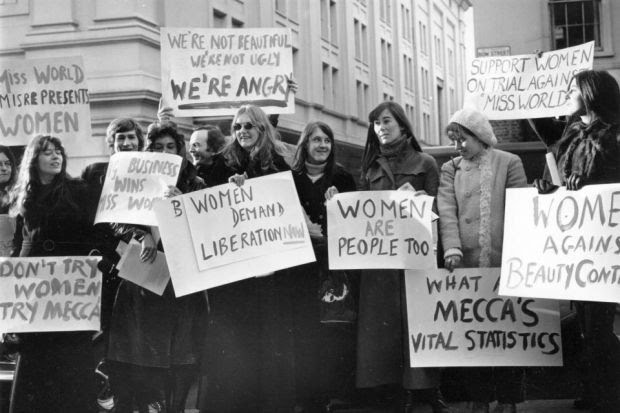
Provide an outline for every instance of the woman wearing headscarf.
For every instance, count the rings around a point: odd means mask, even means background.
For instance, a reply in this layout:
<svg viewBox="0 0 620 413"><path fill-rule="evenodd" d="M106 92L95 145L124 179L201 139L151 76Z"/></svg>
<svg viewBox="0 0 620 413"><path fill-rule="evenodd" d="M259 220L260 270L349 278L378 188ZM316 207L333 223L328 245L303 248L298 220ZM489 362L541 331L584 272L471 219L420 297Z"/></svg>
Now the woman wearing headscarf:
<svg viewBox="0 0 620 413"><path fill-rule="evenodd" d="M477 268L499 267L501 263L504 221L505 189L527 186L525 172L520 157L494 148L497 140L486 116L475 110L466 108L456 112L451 118L447 130L448 138L453 142L460 156L442 165L438 201L440 235L444 249L445 267L451 271L456 267ZM465 373L467 378L466 385L474 402L472 413L484 413L489 411L489 402L497 398L499 403L494 412L516 412L516 403L523 402L522 368L468 368Z"/></svg>
<svg viewBox="0 0 620 413"><path fill-rule="evenodd" d="M387 269L362 270L360 289L357 352L357 387L372 388L379 398L387 399L402 405L402 411L410 411L411 399L431 404L434 412L449 412L439 393L439 369L410 368L407 325L404 271ZM394 190L406 188L422 191L431 196L436 196L438 185L438 169L434 159L423 152L413 133L412 127L401 106L391 100L380 104L370 112L368 133L362 163L361 190Z"/></svg>

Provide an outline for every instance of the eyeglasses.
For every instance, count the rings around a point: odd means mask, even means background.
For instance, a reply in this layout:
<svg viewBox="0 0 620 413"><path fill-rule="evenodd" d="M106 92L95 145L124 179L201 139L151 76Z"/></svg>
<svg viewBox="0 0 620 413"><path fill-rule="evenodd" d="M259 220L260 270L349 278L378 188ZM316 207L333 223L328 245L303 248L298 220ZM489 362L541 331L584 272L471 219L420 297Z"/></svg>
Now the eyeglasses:
<svg viewBox="0 0 620 413"><path fill-rule="evenodd" d="M251 123L248 122L243 124L237 123L233 124L233 129L236 131L238 131L242 129L242 128L246 130L251 130L255 126Z"/></svg>

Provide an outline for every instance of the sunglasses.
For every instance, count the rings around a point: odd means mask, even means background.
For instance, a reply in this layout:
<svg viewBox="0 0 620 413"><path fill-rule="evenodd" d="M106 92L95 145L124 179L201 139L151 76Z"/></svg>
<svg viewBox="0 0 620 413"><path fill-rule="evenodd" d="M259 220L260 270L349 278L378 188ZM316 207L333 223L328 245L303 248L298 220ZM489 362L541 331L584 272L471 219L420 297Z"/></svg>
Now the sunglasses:
<svg viewBox="0 0 620 413"><path fill-rule="evenodd" d="M243 124L237 123L233 124L233 129L236 131L238 131L242 129L242 128L246 130L251 130L255 126L251 123L248 122Z"/></svg>

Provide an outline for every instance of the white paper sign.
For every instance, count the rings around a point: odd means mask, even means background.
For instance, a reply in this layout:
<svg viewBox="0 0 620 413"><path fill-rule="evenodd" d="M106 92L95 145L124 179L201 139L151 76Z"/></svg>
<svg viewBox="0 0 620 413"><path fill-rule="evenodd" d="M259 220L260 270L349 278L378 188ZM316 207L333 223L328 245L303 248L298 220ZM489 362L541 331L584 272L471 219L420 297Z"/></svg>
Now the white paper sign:
<svg viewBox="0 0 620 413"><path fill-rule="evenodd" d="M175 116L185 117L234 115L239 107L246 104L251 104L262 107L266 113L294 113L294 97L288 85L288 80L292 78L292 41L290 29L281 28L219 29L189 28L162 28L161 33L162 93L165 105L172 108Z"/></svg>
<svg viewBox="0 0 620 413"><path fill-rule="evenodd" d="M102 277L96 265L102 257L71 256L65 257L0 258L0 332L32 332L100 330L100 304Z"/></svg>
<svg viewBox="0 0 620 413"><path fill-rule="evenodd" d="M534 188L507 189L506 197L505 223L500 293L506 295L592 301L620 302L620 184L588 185L577 191L568 191L562 186L553 194L539 195Z"/></svg>
<svg viewBox="0 0 620 413"><path fill-rule="evenodd" d="M413 191L361 191L338 194L327 203L329 269L357 269L376 268L413 269L436 268L436 263L432 239L432 210L433 198L425 195L415 195Z"/></svg>
<svg viewBox="0 0 620 413"><path fill-rule="evenodd" d="M153 262L141 262L140 257L141 246L137 243L131 242L124 251L117 266L119 272L118 276L136 284L158 295L162 295L170 279L170 275L167 266L165 254L158 250L157 255Z"/></svg>
<svg viewBox="0 0 620 413"><path fill-rule="evenodd" d="M118 152L111 156L98 207L95 223L104 222L114 222L147 225L158 225L152 208L154 200L161 198L166 188L171 185L176 186L183 158L177 155L163 153L145 152Z"/></svg>
<svg viewBox="0 0 620 413"><path fill-rule="evenodd" d="M562 366L562 348L559 308L557 301L498 296L497 291L500 268L468 269L456 269L453 274L444 269L428 270L409 270L405 273L411 367L536 366Z"/></svg>

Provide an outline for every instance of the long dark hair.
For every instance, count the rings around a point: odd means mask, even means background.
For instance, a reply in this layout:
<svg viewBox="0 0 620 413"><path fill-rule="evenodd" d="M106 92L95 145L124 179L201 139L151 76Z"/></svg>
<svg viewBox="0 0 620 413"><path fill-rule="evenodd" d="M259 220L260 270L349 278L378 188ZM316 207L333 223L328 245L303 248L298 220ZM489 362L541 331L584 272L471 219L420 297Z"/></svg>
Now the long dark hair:
<svg viewBox="0 0 620 413"><path fill-rule="evenodd" d="M620 124L620 88L615 78L606 71L589 70L585 70L574 75L573 79L581 94L586 110L592 121L597 120L601 121L606 124Z"/></svg>
<svg viewBox="0 0 620 413"><path fill-rule="evenodd" d="M326 123L319 121L315 121L307 124L302 132L298 141L293 163L292 170L298 173L306 173L306 162L308 158L308 145L310 136L319 128L331 141L331 150L326 162L325 173L324 171L325 176L329 178L333 175L333 171L335 167L335 151L336 151L333 131Z"/></svg>
<svg viewBox="0 0 620 413"><path fill-rule="evenodd" d="M393 101L385 101L380 104L371 111L368 118L370 124L368 128L367 137L362 160L362 175L365 175L368 170L377 158L380 152L380 142L374 130L374 123L379 117L383 111L387 109L395 119L401 128L405 136L409 141L414 150L422 153L422 149L414 135L412 126L405 113L401 105Z"/></svg>
<svg viewBox="0 0 620 413"><path fill-rule="evenodd" d="M11 192L11 215L15 216L21 214L27 223L31 223L36 216L56 211L58 207L69 208L76 211L78 207L72 198L69 190L67 190L67 185L71 178L66 172L67 158L65 150L60 139L49 135L37 135L31 139L26 148L23 156L16 184ZM36 205L38 193L44 187L41 182L38 167L38 157L45 149L48 144L52 144L55 149L60 149L62 156L62 164L60 173L55 176L49 185L45 205Z"/></svg>

